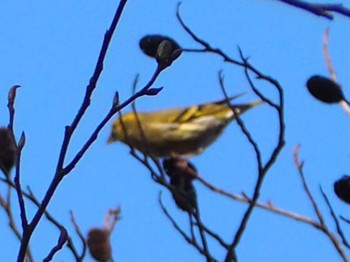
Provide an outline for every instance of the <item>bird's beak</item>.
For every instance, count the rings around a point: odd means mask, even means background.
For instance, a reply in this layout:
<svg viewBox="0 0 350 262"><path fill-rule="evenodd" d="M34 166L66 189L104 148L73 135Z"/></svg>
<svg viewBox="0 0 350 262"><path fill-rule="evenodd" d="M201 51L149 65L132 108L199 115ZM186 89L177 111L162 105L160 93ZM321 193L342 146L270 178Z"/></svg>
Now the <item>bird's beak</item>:
<svg viewBox="0 0 350 262"><path fill-rule="evenodd" d="M234 105L233 106L238 108L239 110L239 114L241 114L252 108L262 104L265 103L263 100L259 100L251 102L250 102L246 104L242 104Z"/></svg>

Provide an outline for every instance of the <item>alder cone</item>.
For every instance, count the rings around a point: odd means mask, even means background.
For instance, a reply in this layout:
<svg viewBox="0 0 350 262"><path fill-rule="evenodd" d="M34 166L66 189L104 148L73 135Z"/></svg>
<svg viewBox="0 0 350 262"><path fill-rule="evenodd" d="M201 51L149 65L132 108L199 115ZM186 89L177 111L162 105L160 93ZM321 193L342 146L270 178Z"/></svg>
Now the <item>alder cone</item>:
<svg viewBox="0 0 350 262"><path fill-rule="evenodd" d="M346 176L346 175L341 178L334 183L334 189L335 193L340 199L349 204L350 204L350 176Z"/></svg>
<svg viewBox="0 0 350 262"><path fill-rule="evenodd" d="M16 151L16 145L14 140L13 139L9 129L1 126L0 131L0 165L3 170L6 174L7 175L13 167L15 165L17 156Z"/></svg>
<svg viewBox="0 0 350 262"><path fill-rule="evenodd" d="M307 82L306 85L310 93L317 99L325 103L338 103L343 100L344 100L344 95L341 88L337 83L330 79L322 76L317 75L313 75L315 76L310 77Z"/></svg>
<svg viewBox="0 0 350 262"><path fill-rule="evenodd" d="M112 260L111 259L111 253L110 236L109 232L106 230L95 228L94 228L89 231L88 236L87 242L88 248L92 257L99 261L103 262Z"/></svg>

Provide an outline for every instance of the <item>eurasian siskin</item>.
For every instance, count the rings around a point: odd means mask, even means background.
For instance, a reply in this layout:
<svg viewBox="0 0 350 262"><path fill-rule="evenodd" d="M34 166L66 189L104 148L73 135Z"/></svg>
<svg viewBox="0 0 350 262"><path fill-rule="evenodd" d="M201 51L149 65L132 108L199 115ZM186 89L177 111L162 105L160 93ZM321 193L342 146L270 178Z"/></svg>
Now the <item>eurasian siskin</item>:
<svg viewBox="0 0 350 262"><path fill-rule="evenodd" d="M235 115L225 99L219 101L196 105L186 108L181 108L169 109L151 112L130 112L123 115L114 122L108 142L120 141L147 154L153 155L155 157L162 157L183 155L188 156L195 155L200 153L217 139L227 125L235 119ZM262 103L264 101L256 101L245 104L232 105L238 114L242 114L248 110Z"/></svg>

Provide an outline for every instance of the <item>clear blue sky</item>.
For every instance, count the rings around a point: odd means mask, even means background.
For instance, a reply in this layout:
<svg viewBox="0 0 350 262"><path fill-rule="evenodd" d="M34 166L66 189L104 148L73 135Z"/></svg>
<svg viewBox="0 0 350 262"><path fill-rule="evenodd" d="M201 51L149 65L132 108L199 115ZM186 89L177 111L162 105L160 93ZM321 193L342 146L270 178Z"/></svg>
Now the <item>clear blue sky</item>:
<svg viewBox="0 0 350 262"><path fill-rule="evenodd" d="M317 219L301 187L301 183L293 162L292 149L297 143L302 145L300 155L306 162L304 170L311 189L320 204L330 228L335 228L317 188L322 185L338 214L348 215L349 207L338 200L333 193L333 182L345 173L349 173L349 117L337 106L328 106L313 99L305 88L306 79L314 74L328 75L322 51L322 38L325 28L330 27L330 52L339 82L344 88L345 94L350 98L349 59L349 20L338 15L332 22L273 0L220 1L183 1L181 9L182 17L195 32L215 47L219 47L233 57L238 58L237 45L250 57L250 62L262 71L280 81L285 93L286 144L277 162L267 175L260 200L271 200L276 206ZM18 138L23 130L27 139L22 161L22 184L30 186L38 198L42 198L53 176L65 126L71 122L76 113L95 65L104 34L113 16L118 1L89 2L83 1L24 2L16 1L2 1L0 5L0 125L7 125L7 92L12 85L20 83L16 104L15 132ZM202 257L182 239L162 213L157 200L159 191L163 191L163 200L170 212L184 228L188 228L186 214L177 209L169 193L153 182L147 170L130 155L127 147L120 143L106 145L112 121L103 130L94 144L72 173L66 177L57 191L48 209L70 232L78 248L80 243L69 220L69 209L73 211L84 234L92 227L102 226L104 215L109 208L122 206L122 217L112 236L113 256L116 261L203 261ZM140 74L139 85L146 84L157 64L138 49L138 40L146 34L163 34L174 38L184 47L198 47L180 26L175 15L177 1L149 1L129 1L115 34L105 61L104 70L92 99L91 105L70 145L69 156L73 156L109 109L114 93L118 90L122 101L128 98L136 74ZM221 59L209 54L189 54L185 53L171 67L164 71L154 85L165 89L157 96L141 98L137 103L139 110L149 110L190 105L222 98L216 73L223 68L230 94L249 91L240 101L245 102L255 99L240 68L223 63ZM328 239L314 228L268 212L256 209L253 214L237 251L241 261L339 261L339 257ZM202 177L216 185L236 194L243 192L251 195L256 177L256 165L252 149L234 122L225 132L219 140L202 154L192 159ZM247 205L228 200L209 191L195 182L203 221L230 242ZM243 118L261 146L265 159L274 147L276 132L276 117L268 106L264 105L247 113ZM41 261L58 239L58 230L43 218L33 237L31 246L36 260ZM12 261L16 258L18 242L8 228L4 212L0 210L0 261ZM67 248L55 256L55 261L70 261L74 259ZM262 91L276 100L276 93L265 85L259 85ZM225 252L214 244L211 249L216 257L223 258ZM35 207L27 202L27 210L31 216L35 211ZM1 184L0 191L4 195L5 187ZM85 261L92 261L88 254ZM17 207L14 212L19 217Z"/></svg>

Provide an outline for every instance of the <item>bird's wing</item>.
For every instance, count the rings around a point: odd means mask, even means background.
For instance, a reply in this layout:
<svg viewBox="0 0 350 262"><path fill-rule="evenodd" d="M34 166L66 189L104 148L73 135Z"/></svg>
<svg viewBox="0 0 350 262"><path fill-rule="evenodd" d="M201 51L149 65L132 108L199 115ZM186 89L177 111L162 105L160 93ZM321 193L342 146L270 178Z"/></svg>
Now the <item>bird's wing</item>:
<svg viewBox="0 0 350 262"><path fill-rule="evenodd" d="M227 98L229 99L224 99L216 101L209 103L205 103L189 107L184 109L180 111L176 118L173 119L172 122L180 123L189 122L194 120L200 117L207 116L211 116L220 114L222 117L226 118L230 118L233 114L232 110L227 106L227 102L235 99L243 95L245 93L242 93L237 95Z"/></svg>

